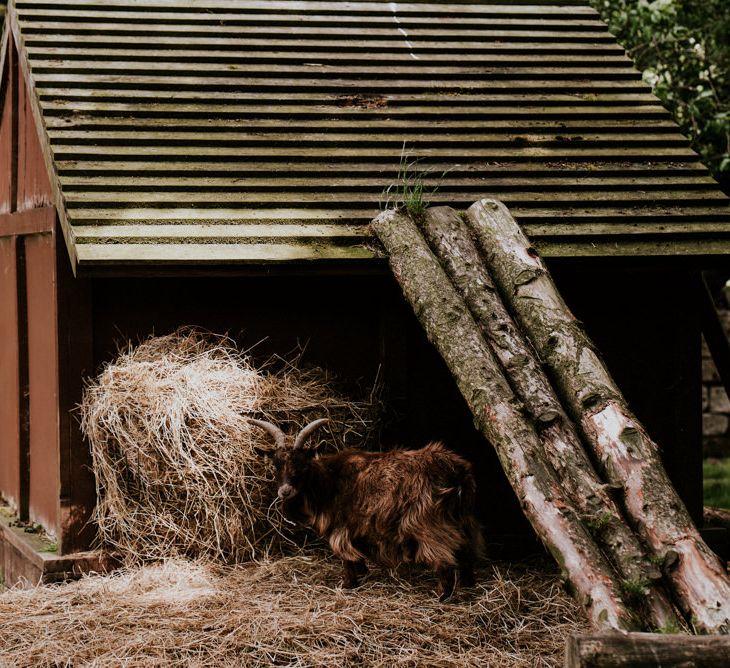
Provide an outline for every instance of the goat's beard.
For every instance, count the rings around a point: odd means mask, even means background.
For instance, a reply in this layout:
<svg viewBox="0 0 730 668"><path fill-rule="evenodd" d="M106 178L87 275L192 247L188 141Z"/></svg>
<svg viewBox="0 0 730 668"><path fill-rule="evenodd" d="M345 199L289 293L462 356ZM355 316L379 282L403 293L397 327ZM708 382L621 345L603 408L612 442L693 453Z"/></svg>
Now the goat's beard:
<svg viewBox="0 0 730 668"><path fill-rule="evenodd" d="M280 501L280 507L282 515L289 521L302 525L306 525L311 514L307 510L307 505L304 501L301 494L297 493L293 497Z"/></svg>

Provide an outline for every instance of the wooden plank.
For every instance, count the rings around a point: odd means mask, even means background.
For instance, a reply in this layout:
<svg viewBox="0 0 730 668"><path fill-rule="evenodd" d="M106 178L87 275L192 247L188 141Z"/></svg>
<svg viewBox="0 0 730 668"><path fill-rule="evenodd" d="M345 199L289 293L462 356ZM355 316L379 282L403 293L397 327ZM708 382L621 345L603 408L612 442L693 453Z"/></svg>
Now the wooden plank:
<svg viewBox="0 0 730 668"><path fill-rule="evenodd" d="M39 139L39 134L33 114L28 88L24 76L19 76L17 108L18 112L18 126L17 145L18 149L17 170L17 187L16 206L17 210L30 209L49 205L53 200L53 194L44 157Z"/></svg>
<svg viewBox="0 0 730 668"><path fill-rule="evenodd" d="M516 64L483 65L477 66L463 64L446 66L420 63L404 58L401 64L390 63L385 71L381 65L339 64L308 62L289 64L258 63L250 64L201 62L196 64L163 61L152 63L115 60L111 62L94 60L90 61L51 60L36 58L32 69L36 75L55 74L61 76L81 74L114 74L120 76L154 76L199 77L204 74L215 79L227 79L236 76L254 77L315 76L319 78L350 77L370 77L381 80L390 80L396 78L439 78L444 79L483 78L513 80L518 78L561 80L583 79L602 80L635 80L641 78L641 74L629 66L609 67L597 63L568 67L556 63L550 66L527 62Z"/></svg>
<svg viewBox="0 0 730 668"><path fill-rule="evenodd" d="M17 382L18 394L18 410L16 416L19 438L18 446L19 478L18 496L16 510L19 521L24 522L30 521L31 473L31 409L30 386L29 333L30 327L29 316L28 268L25 238L16 237L15 242L15 275L17 314L15 324L17 328L17 360L18 378Z"/></svg>
<svg viewBox="0 0 730 668"><path fill-rule="evenodd" d="M74 231L78 243L104 243L104 240L114 239L141 242L145 239L157 241L166 240L188 241L217 240L224 242L233 239L242 241L285 240L331 240L333 244L338 239L356 243L371 236L364 225L280 224L219 225L191 224L169 225L164 224L152 225L129 224L121 226L116 225L74 226Z"/></svg>
<svg viewBox="0 0 730 668"><path fill-rule="evenodd" d="M164 242L170 243L199 241L228 243L236 240L247 243L282 240L291 241L303 241L328 239L354 242L369 239L372 235L366 225L347 224L333 225L311 224L245 224L241 225L223 224L132 224L123 225L74 225L74 231L78 243L90 243L131 242L135 243ZM540 225L525 225L525 232L532 237L546 238L565 237L609 237L615 235L636 237L657 235L659 228L635 222L614 222L589 224L555 223ZM699 234L730 238L730 221L722 223L713 222L701 223L671 222L662 224L660 230L663 235L687 235Z"/></svg>
<svg viewBox="0 0 730 668"><path fill-rule="evenodd" d="M434 53L453 54L533 53L541 55L546 54L601 55L606 54L625 55L624 49L612 42L583 42L579 43L501 39L497 41L420 40L413 45L397 34L388 39L377 39L361 40L353 38L343 42L308 37L282 39L273 37L198 37L186 35L184 42L177 37L158 35L147 35L144 42L147 49L167 50L171 48L190 50L208 49L212 51L237 51L260 49L303 52L309 49L316 49L345 54L362 52L376 54L381 52L427 54ZM138 36L95 34L74 35L70 33L61 35L34 33L26 36L26 43L31 46L65 46L73 44L82 44L86 47L115 49L140 45Z"/></svg>
<svg viewBox="0 0 730 668"><path fill-rule="evenodd" d="M374 183L390 185L398 179L399 160L394 156L389 163L352 163L345 165L339 162L292 163L282 162L217 162L199 163L193 166L182 162L170 162L58 161L58 172L63 178L142 180L148 179L156 182L167 178L172 186L178 179L217 180L232 184L231 189L235 189L235 183L244 181L276 183L278 179L319 179L333 183L345 173L351 174L353 179L372 179ZM640 161L618 161L564 162L517 160L512 162L468 160L462 160L456 165L451 161L424 161L419 163L420 173L432 183L445 174L456 179L485 179L489 182L502 176L510 183L525 181L537 188L547 178L580 180L594 177L600 182L596 188L606 179L606 189L611 189L611 179L621 183L631 183L638 178L652 179L665 177L699 179L707 186L716 189L718 183L707 175L706 168L698 162L659 162L650 166Z"/></svg>
<svg viewBox="0 0 730 668"><path fill-rule="evenodd" d="M452 118L464 117L475 118L494 116L505 117L544 113L546 118L560 119L563 115L591 115L595 117L639 115L668 118L668 113L651 94L579 93L530 94L525 93L487 94L388 94L372 97L322 92L289 93L282 91L276 97L242 92L218 91L214 93L166 93L162 103L158 92L137 90L132 97L127 90L108 89L101 91L74 87L62 88L51 87L37 89L45 113L67 114L74 110L86 114L104 115L118 112L137 115L152 114L179 117L218 117L231 116L296 117L304 115L328 117L333 116L349 118L396 117L423 117L427 115Z"/></svg>
<svg viewBox="0 0 730 668"><path fill-rule="evenodd" d="M154 209L140 207L124 209L121 216L119 210L97 209L75 209L69 213L72 222L76 225L83 225L113 222L124 224L163 222L172 223L217 224L227 222L238 224L247 223L273 224L308 223L317 223L328 224L334 221L344 221L368 224L373 216L373 212L360 209L349 209L342 207L335 210L318 208L275 207L267 208L243 209L198 208L184 207L164 209Z"/></svg>
<svg viewBox="0 0 730 668"><path fill-rule="evenodd" d="M59 529L60 472L59 467L59 376L57 338L57 297L56 290L55 237L51 234L29 236L25 238L26 266L26 278L28 301L28 354L29 410L32 417L30 428L30 468L29 511L30 519L43 525L49 532L58 535Z"/></svg>
<svg viewBox="0 0 730 668"><path fill-rule="evenodd" d="M452 119L448 117L427 117L419 120L398 118L344 119L335 117L326 119L289 117L285 119L265 118L236 119L226 118L212 118L207 119L160 117L142 118L86 116L79 114L60 116L50 116L45 119L49 132L72 130L78 132L139 131L148 132L163 129L168 133L172 127L176 133L195 133L232 132L242 128L248 133L308 133L320 131L404 132L448 132L456 134L481 133L486 131L515 134L521 132L533 133L551 131L557 134L571 134L579 132L607 133L622 132L680 134L675 123L663 118L621 118L587 119L583 116L566 118L557 128L554 120L537 118L485 119Z"/></svg>
<svg viewBox="0 0 730 668"><path fill-rule="evenodd" d="M216 224L224 222L237 223L251 222L272 224L281 223L326 223L334 221L342 221L366 225L379 210L377 201L355 208L339 202L335 208L326 208L324 202L318 207L297 207L295 203L283 203L276 207L273 202L264 207L258 202L255 207L228 208L216 207L185 207L71 208L69 212L70 219L75 225L111 222L122 224L168 222L209 223ZM633 206L612 208L608 202L604 207L599 201L597 206L579 208L555 206L550 208L534 209L514 205L511 210L522 225L542 225L567 222L587 224L618 221L636 220L643 224L656 224L656 229L661 232L661 226L674 221L687 223L697 221L729 223L730 215L725 207L680 206L676 205L648 206L638 202ZM441 201L435 200L432 205L441 205Z"/></svg>
<svg viewBox="0 0 730 668"><path fill-rule="evenodd" d="M88 444L81 431L76 412L77 406L81 403L85 379L94 373L92 291L91 281L75 278L66 257L66 250L56 246L57 294L58 301L59 415L59 519L58 552L63 555L86 549L91 545L96 533L96 526L91 520L96 501L96 493L92 457Z"/></svg>
<svg viewBox="0 0 730 668"><path fill-rule="evenodd" d="M154 10L164 12L192 11L205 12L212 10L244 13L248 14L258 11L299 12L304 8L313 11L337 12L342 14L383 12L385 2L309 2L270 0L249 1L227 0L146 0L142 3L136 0L75 0L74 5L78 7L97 8L107 8L116 7L125 9L141 7L148 11ZM467 14L529 14L571 16L598 16L597 12L592 8L582 4L582 0L563 0L548 2L464 3L458 2L424 3L398 3L397 12L401 15L426 13ZM43 0L44 6L65 8L69 4L63 0ZM19 0L15 4L21 10L37 5L27 0Z"/></svg>
<svg viewBox="0 0 730 668"><path fill-rule="evenodd" d="M565 668L655 668L659 666L663 668L686 668L690 666L701 666L705 668L724 668L730 664L730 638L726 636L694 636L651 633L633 633L621 634L613 633L584 636L572 636L566 643Z"/></svg>
<svg viewBox="0 0 730 668"><path fill-rule="evenodd" d="M376 204L385 198L381 191L367 192L339 191L329 192L281 192L276 190L264 193L246 191L236 192L103 191L99 192L67 191L67 203L70 208L79 206L118 207L136 206L142 200L150 207L178 205L235 207L256 204L283 203L295 206L311 204L335 203L346 207L361 204ZM521 190L517 192L490 192L489 196L500 200L509 206L543 206L550 204L557 206L573 206L588 202L593 206L615 206L619 203L639 202L646 206L656 203L697 203L708 207L715 205L730 215L729 199L720 191L674 189L668 191L664 190L649 193L635 190L619 191L592 191L585 189L574 191L546 192L534 190ZM479 198L481 190L448 192L443 188L433 195L434 199L450 199L456 202L473 202Z"/></svg>
<svg viewBox="0 0 730 668"><path fill-rule="evenodd" d="M17 22L17 16L14 4L10 4L7 23L13 40L17 46L21 55L19 62L24 81L32 93L28 97L29 105L39 136L40 149L46 166L46 172L49 176L51 188L61 224L61 228L66 242L66 247L73 267L76 263L74 245L63 202L63 197L53 164L53 159L44 130L42 115L28 58L24 50L24 41Z"/></svg>
<svg viewBox="0 0 730 668"><path fill-rule="evenodd" d="M56 212L55 207L49 206L37 208L27 209L22 211L5 214L0 215L0 237L17 236L22 236L34 234L42 234L52 232L55 226Z"/></svg>
<svg viewBox="0 0 730 668"><path fill-rule="evenodd" d="M362 246L347 246L343 247L324 244L288 244L284 243L266 244L146 244L79 244L78 250L80 264L91 265L111 264L115 265L151 263L155 264L208 263L236 264L241 263L276 263L298 261L331 260L344 261L368 260L374 257L374 252Z"/></svg>
<svg viewBox="0 0 730 668"><path fill-rule="evenodd" d="M366 28L385 28L410 30L433 26L436 21L429 14L397 16L385 5L381 14L333 14L303 10L298 13L232 13L219 10L214 13L189 12L181 11L163 14L147 11L122 11L60 8L52 10L47 9L25 8L20 12L21 20L27 23L106 24L112 22L116 25L150 25L162 24L166 26L183 25L198 28L205 26L238 26L261 25L269 26L296 25L311 27L336 26ZM531 16L523 14L515 17L509 15L491 16L478 15L460 16L441 14L437 20L438 29L443 30L478 28L485 25L491 28L517 26L522 29L541 30L606 31L605 23L596 17L578 17L568 20L562 17Z"/></svg>
<svg viewBox="0 0 730 668"><path fill-rule="evenodd" d="M375 53L367 52L347 52L305 50L294 53L272 49L249 50L239 53L212 48L203 50L185 49L172 45L164 49L154 49L144 45L127 48L107 48L88 46L41 46L29 45L27 51L34 61L57 59L71 62L84 61L101 62L105 61L190 63L215 63L220 66L235 63L301 63L305 62L350 63L390 64L396 62L415 64L409 53L403 51ZM540 60L541 66L585 67L589 65L618 66L634 67L632 61L624 54L611 51L597 51L588 64L584 55L571 53L553 54L542 54ZM468 53L460 54L459 63L478 63L485 66L535 64L534 54L518 53ZM419 54L418 65L423 66L454 62L453 54L425 52Z"/></svg>
<svg viewBox="0 0 730 668"><path fill-rule="evenodd" d="M335 178L343 176L342 162L322 160L305 163L242 161L213 161L192 164L188 161L151 162L146 160L117 162L88 160L90 161L57 161L59 174L129 178L148 176L152 178L186 176L220 177L231 181L243 178L270 178L271 174L287 174L284 178L305 176ZM451 160L432 160L419 162L419 170L440 176L446 172L448 176L493 177L506 172L509 176L523 174L530 178L538 178L580 175L584 177L607 178L628 175L650 178L654 175L703 176L710 180L706 168L696 159L690 162L659 162L648 164L642 156L632 161L593 160L589 163L579 162L534 160L527 158L522 160L506 161L495 160L479 161L461 160L457 165ZM355 162L347 164L346 173L355 175L359 178L366 175L396 179L400 163L400 155L392 155L380 162Z"/></svg>
<svg viewBox="0 0 730 668"><path fill-rule="evenodd" d="M679 238L657 235L653 240L626 241L618 237L605 237L602 241L596 238L585 240L575 237L568 241L556 241L552 239L535 239L534 247L544 257L559 257L588 258L592 257L619 258L680 257L688 256L703 257L713 256L720 257L730 254L730 240L718 239Z"/></svg>
<svg viewBox="0 0 730 668"><path fill-rule="evenodd" d="M554 222L542 224L523 224L524 233L531 238L578 237L609 237L616 235L635 237L660 234L673 235L691 235L696 234L730 237L730 218L724 222L675 222L671 221L653 225L635 221L628 211L625 217L630 222Z"/></svg>
<svg viewBox="0 0 730 668"><path fill-rule="evenodd" d="M247 159L262 160L275 159L324 160L350 161L365 160L370 161L395 158L393 147L382 148L332 147L327 148L286 146L278 147L265 146L253 147L207 147L185 146L180 147L156 146L152 156L143 147L115 146L112 152L109 147L85 145L81 146L62 145L54 148L55 160L75 160L87 158L104 159L120 162L129 159L143 159L161 161L171 159L183 160L187 157L203 162L209 160L218 161L228 156L235 160ZM630 147L620 146L608 148L594 147L529 146L510 148L497 147L493 148L431 148L421 147L413 151L413 158L423 158L438 157L456 161L469 157L490 160L514 159L523 160L541 157L556 160L582 159L587 161L612 159L623 160L634 158L646 158L649 152L653 161L672 160L696 161L697 155L689 149L680 147L656 147L648 151L646 146Z"/></svg>
<svg viewBox="0 0 730 668"><path fill-rule="evenodd" d="M320 27L296 25L274 26L198 25L193 28L189 25L160 24L130 25L124 26L114 21L90 23L27 21L21 17L19 23L24 34L64 35L69 33L79 35L91 34L157 36L200 37L213 36L217 37L260 36L327 39L397 38L398 32L396 25L385 28L364 28L348 26ZM407 40L411 42L432 39L473 39L581 42L610 42L614 40L603 23L589 30L556 30L550 26L523 31L518 24L514 29L506 26L502 29L466 29L418 28L408 31Z"/></svg>
<svg viewBox="0 0 730 668"><path fill-rule="evenodd" d="M679 133L651 132L647 129L644 133L601 132L576 134L557 129L555 134L539 134L525 131L508 133L480 132L478 126L469 133L425 133L419 132L379 133L366 127L357 132L284 133L271 131L254 133L224 129L217 132L204 132L154 131L139 129L90 131L86 130L48 129L52 147L66 146L83 147L91 144L99 148L117 146L132 148L140 146L152 146L201 148L212 147L285 147L293 143L298 146L324 147L331 145L341 148L368 145L375 149L389 146L398 151L405 145L415 151L423 145L431 149L446 147L454 149L479 147L484 149L495 147L531 146L610 147L617 144L627 147L682 147L690 145L688 139Z"/></svg>
<svg viewBox="0 0 730 668"><path fill-rule="evenodd" d="M164 191L201 192L209 189L218 192L289 192L299 190L338 190L378 191L392 182L393 173L383 174L380 178L340 176L340 169L326 177L312 176L280 176L273 170L264 176L239 178L227 177L192 176L183 171L177 176L145 176L143 172L134 176L121 176L116 173L106 176L61 174L60 178L67 192L81 191L86 192L125 190L136 192L143 191ZM583 188L593 191L618 190L634 187L649 191L678 186L682 189L717 190L717 182L709 176L666 176L651 174L639 176L607 177L563 175L556 171L517 173L509 176L491 177L482 172L477 175L467 172L460 172L465 175L457 179L452 171L445 179L437 172L424 176L423 181L426 187L453 190L497 188L502 191L523 190L572 190Z"/></svg>
<svg viewBox="0 0 730 668"><path fill-rule="evenodd" d="M0 494L16 511L21 505L21 426L19 417L21 409L19 320L18 303L18 286L16 245L17 241L14 237L0 237L0 387L4 388L0 394L0 458ZM0 231L5 229L0 221Z"/></svg>
<svg viewBox="0 0 730 668"><path fill-rule="evenodd" d="M518 205L511 208L511 212L522 225L545 224L549 221L563 222L566 218L577 224L583 222L593 224L613 220L638 219L642 224L659 223L656 228L661 232L661 226L673 220L689 222L701 221L730 223L730 213L725 205L716 207L669 205L671 204L613 208L609 207L601 208L599 202L590 202L591 206L585 206L585 202L583 207L525 208Z"/></svg>
<svg viewBox="0 0 730 668"><path fill-rule="evenodd" d="M723 386L730 397L730 342L726 333L723 322L716 306L712 290L708 284L706 276L702 275L694 284L694 294L698 308L702 332L706 345L709 350Z"/></svg>
<svg viewBox="0 0 730 668"><path fill-rule="evenodd" d="M387 94L395 92L419 92L448 94L449 90L459 93L474 93L492 91L497 94L510 92L523 93L531 88L554 92L580 93L647 94L649 87L644 83L619 80L596 81L589 79L572 80L566 76L561 79L490 79L485 81L470 79L441 79L425 80L395 79L361 80L355 75L351 78L314 78L314 71L309 77L293 78L261 77L221 77L213 79L191 75L186 77L174 76L84 74L40 74L33 76L38 86L43 87L129 90L140 91L150 88L158 91L207 91L215 93L228 89L245 89L251 91L281 88L290 91L308 91L335 90L343 94L362 94L376 92Z"/></svg>
<svg viewBox="0 0 730 668"><path fill-rule="evenodd" d="M4 212L15 211L17 204L18 164L18 135L19 113L18 109L19 85L18 55L6 28L3 27L5 56L0 84L0 211Z"/></svg>

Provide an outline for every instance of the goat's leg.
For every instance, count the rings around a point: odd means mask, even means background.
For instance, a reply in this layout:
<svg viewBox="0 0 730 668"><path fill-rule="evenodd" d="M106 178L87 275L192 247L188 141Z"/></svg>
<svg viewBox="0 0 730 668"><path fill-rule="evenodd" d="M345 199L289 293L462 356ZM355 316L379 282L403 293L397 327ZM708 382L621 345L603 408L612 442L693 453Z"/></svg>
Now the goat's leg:
<svg viewBox="0 0 730 668"><path fill-rule="evenodd" d="M343 587L349 589L357 587L359 583L358 578L359 575L363 575L367 573L367 567L364 560L352 561L343 559L344 574L343 581Z"/></svg>
<svg viewBox="0 0 730 668"><path fill-rule="evenodd" d="M457 555L457 559L459 567L459 576L460 586L469 587L473 587L475 584L474 566L475 556L472 549L467 547L458 551Z"/></svg>
<svg viewBox="0 0 730 668"><path fill-rule="evenodd" d="M438 580L436 592L439 597L439 601L443 602L449 599L454 592L456 576L456 571L454 567L450 565L439 565L436 569Z"/></svg>

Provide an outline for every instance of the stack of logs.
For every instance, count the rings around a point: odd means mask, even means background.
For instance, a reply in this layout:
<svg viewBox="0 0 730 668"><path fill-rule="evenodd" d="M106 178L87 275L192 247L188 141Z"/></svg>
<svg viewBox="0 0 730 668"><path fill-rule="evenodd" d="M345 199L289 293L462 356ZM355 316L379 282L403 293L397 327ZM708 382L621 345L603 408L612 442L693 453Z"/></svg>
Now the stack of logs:
<svg viewBox="0 0 730 668"><path fill-rule="evenodd" d="M393 209L382 213L371 224L387 251L392 271L431 341L446 362L474 416L475 423L494 448L532 526L558 562L572 591L597 629L684 631L703 633L727 633L730 629L730 582L720 561L705 545L664 470L657 447L630 410L590 340L562 300L544 264L504 205L494 200L480 200L463 215L447 207L429 208L419 221Z"/></svg>

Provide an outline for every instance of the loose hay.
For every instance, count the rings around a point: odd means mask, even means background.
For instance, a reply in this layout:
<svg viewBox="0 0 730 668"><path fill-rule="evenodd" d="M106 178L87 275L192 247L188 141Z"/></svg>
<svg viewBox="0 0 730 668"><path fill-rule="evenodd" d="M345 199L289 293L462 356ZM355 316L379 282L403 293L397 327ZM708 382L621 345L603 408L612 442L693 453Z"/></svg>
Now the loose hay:
<svg viewBox="0 0 730 668"><path fill-rule="evenodd" d="M0 666L251 666L339 666L438 667L491 666L496 668L560 666L566 636L588 631L579 608L564 592L552 566L492 564L477 571L478 587L463 591L451 603L439 603L433 594L435 582L430 574L414 570L402 581L377 570L354 592L331 587L340 580L340 566L335 560L301 555L259 564L249 563L236 569L179 561L127 570L107 577L93 576L72 584L13 591L0 595Z"/></svg>
<svg viewBox="0 0 730 668"><path fill-rule="evenodd" d="M275 494L272 469L253 448L270 444L268 436L246 422L247 415L270 420L291 431L316 418L326 416L332 420L324 431L328 448L361 444L374 427L375 399L354 403L340 396L322 369L303 370L279 360L279 369L255 367L249 356L237 352L226 338L183 328L172 335L152 338L122 354L87 386L80 409L82 430L90 442L99 499L94 520L98 524L101 546L119 553L128 564L179 555L238 562L272 552L279 553L291 538L279 529L281 518L271 504Z"/></svg>

